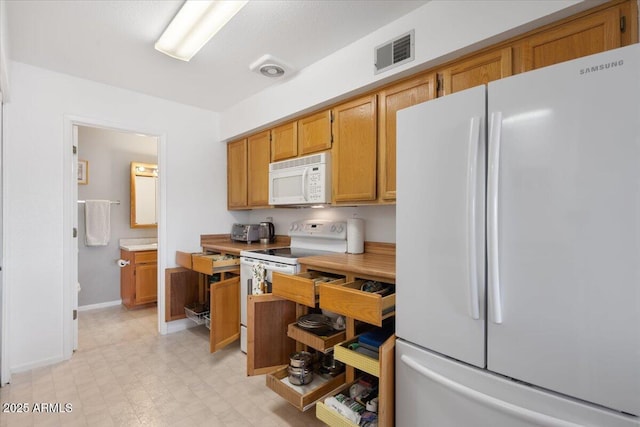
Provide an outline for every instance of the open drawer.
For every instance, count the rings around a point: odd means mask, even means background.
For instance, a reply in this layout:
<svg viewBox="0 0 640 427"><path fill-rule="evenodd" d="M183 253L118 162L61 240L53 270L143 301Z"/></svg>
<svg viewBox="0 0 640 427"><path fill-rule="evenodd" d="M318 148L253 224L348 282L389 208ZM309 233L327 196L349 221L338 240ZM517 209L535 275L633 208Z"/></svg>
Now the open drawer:
<svg viewBox="0 0 640 427"><path fill-rule="evenodd" d="M178 265L204 274L211 275L219 272L226 271L235 270L239 268L240 258L236 256L231 255L200 253L189 253L177 251L176 254L176 261Z"/></svg>
<svg viewBox="0 0 640 427"><path fill-rule="evenodd" d="M334 358L361 371L371 374L379 378L378 389L378 427L394 426L395 358L395 349L396 335L391 335L379 348L379 360L369 357L348 349L349 344L357 341L357 337L353 339L346 341L334 347ZM338 414L325 406L323 409L319 401L316 416L329 425L333 426L350 425L343 423L347 419ZM339 421L333 422L329 422L317 412L332 411L325 416Z"/></svg>
<svg viewBox="0 0 640 427"><path fill-rule="evenodd" d="M334 377L325 378L321 375L315 374L313 380L308 384L301 386L291 384L288 380L288 366L284 366L278 370L266 376L266 382L267 386L300 410L305 411L315 404L318 400L332 394L341 386L345 383L345 374L344 372Z"/></svg>
<svg viewBox="0 0 640 427"><path fill-rule="evenodd" d="M320 336L305 330L297 326L297 323L292 323L288 325L287 336L318 351L324 352L346 339L346 331L333 332L327 336Z"/></svg>
<svg viewBox="0 0 640 427"><path fill-rule="evenodd" d="M334 427L358 427L360 425L350 420L331 408L320 400L316 405L316 417L327 425ZM348 397L349 393L349 389L356 381L349 383L347 383L331 394L334 396L341 393Z"/></svg>
<svg viewBox="0 0 640 427"><path fill-rule="evenodd" d="M360 290L366 280L356 280L351 282L339 284L331 283L323 283L319 286L320 290L320 307L327 310L371 324L378 326L382 326L383 320L394 315L396 299L395 290L395 285L388 284L392 287L392 293L383 296L377 293L367 292Z"/></svg>
<svg viewBox="0 0 640 427"><path fill-rule="evenodd" d="M379 352L378 359L365 355L354 350L349 349L350 345L358 342L358 337L345 341L334 347L334 358L348 365L368 373L377 377L381 377L382 370L386 369L390 366L393 366L393 360L389 361L389 348L393 349L395 345L395 335L391 335L379 348Z"/></svg>
<svg viewBox="0 0 640 427"><path fill-rule="evenodd" d="M272 274L272 293L283 298L311 307L315 307L318 292L318 288L321 283L339 284L345 282L344 278L339 278L312 271L296 274L298 275L288 275L276 272Z"/></svg>

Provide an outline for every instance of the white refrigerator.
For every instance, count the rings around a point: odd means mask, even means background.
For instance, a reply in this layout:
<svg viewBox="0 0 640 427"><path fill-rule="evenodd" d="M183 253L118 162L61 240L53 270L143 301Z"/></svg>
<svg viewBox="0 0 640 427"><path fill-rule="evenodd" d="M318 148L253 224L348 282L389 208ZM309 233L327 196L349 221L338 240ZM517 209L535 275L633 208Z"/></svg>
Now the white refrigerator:
<svg viewBox="0 0 640 427"><path fill-rule="evenodd" d="M517 75L401 110L397 117L397 269L396 426L466 427L573 426L640 426L640 156L640 48L635 45Z"/></svg>

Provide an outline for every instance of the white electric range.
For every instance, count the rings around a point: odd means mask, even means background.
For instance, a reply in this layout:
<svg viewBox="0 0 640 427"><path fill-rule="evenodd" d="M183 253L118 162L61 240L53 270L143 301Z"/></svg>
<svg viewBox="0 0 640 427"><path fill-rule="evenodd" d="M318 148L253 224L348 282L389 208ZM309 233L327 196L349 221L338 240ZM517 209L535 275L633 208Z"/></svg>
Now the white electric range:
<svg viewBox="0 0 640 427"><path fill-rule="evenodd" d="M241 279L240 291L241 295L241 350L246 353L247 333L247 296L252 294L253 284L253 267L260 266L264 268L267 287L267 292L271 291L272 272L276 271L285 274L297 274L301 268L297 260L302 257L332 253L345 253L347 248L347 225L345 221L322 220L299 220L292 223L289 228L288 234L291 238L289 247L274 248L259 250L240 251Z"/></svg>

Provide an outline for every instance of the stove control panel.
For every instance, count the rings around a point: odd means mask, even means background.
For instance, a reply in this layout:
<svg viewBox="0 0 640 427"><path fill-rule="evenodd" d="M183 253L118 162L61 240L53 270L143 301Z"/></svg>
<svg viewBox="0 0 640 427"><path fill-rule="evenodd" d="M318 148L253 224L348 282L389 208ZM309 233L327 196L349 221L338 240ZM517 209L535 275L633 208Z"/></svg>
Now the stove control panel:
<svg viewBox="0 0 640 427"><path fill-rule="evenodd" d="M301 220L295 221L290 225L288 235L292 237L312 237L329 239L346 240L347 230L347 223L343 221L323 220Z"/></svg>

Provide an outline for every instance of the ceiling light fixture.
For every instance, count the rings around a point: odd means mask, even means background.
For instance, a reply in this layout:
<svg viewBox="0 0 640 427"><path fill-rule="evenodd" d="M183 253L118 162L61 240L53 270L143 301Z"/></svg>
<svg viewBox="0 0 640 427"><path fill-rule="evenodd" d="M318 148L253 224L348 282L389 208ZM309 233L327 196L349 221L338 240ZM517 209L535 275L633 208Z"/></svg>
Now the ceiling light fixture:
<svg viewBox="0 0 640 427"><path fill-rule="evenodd" d="M198 0L187 0L155 44L155 49L179 60L188 61L221 29L247 4L249 0L214 0L210 1Z"/></svg>

